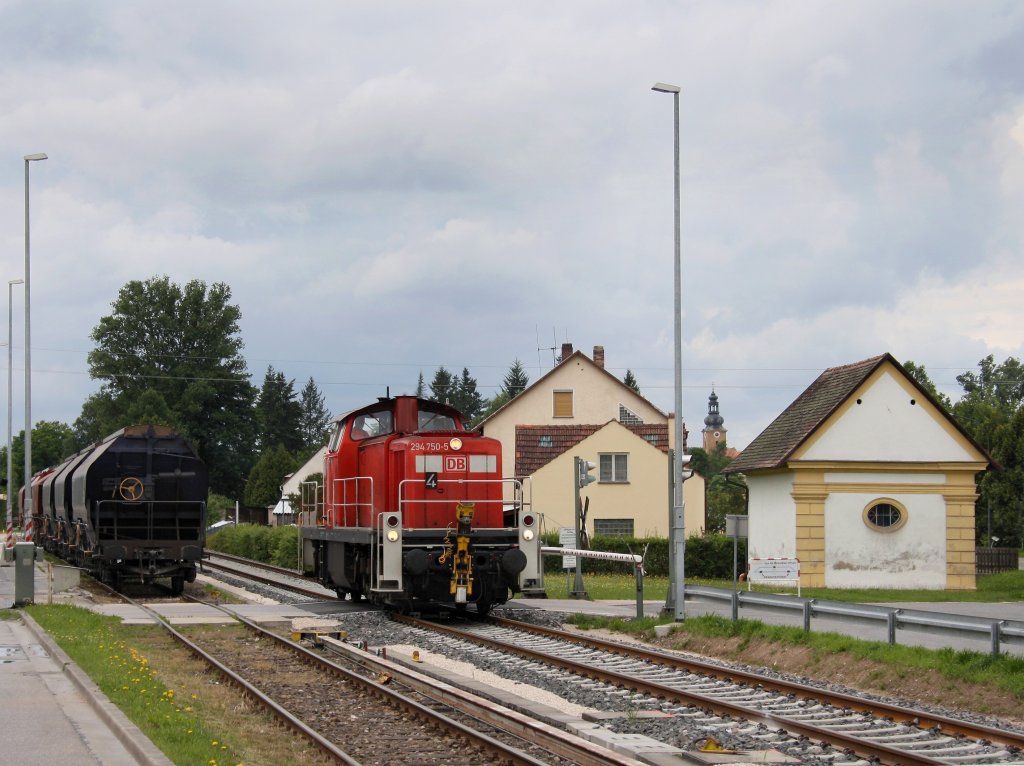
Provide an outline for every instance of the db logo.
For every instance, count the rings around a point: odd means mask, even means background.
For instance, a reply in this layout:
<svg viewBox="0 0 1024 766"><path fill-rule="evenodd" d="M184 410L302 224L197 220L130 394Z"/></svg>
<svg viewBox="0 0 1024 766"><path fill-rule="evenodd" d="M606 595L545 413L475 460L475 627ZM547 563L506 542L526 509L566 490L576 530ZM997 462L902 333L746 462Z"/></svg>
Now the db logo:
<svg viewBox="0 0 1024 766"><path fill-rule="evenodd" d="M445 456L444 461L444 472L466 472L468 469L468 458L465 456Z"/></svg>

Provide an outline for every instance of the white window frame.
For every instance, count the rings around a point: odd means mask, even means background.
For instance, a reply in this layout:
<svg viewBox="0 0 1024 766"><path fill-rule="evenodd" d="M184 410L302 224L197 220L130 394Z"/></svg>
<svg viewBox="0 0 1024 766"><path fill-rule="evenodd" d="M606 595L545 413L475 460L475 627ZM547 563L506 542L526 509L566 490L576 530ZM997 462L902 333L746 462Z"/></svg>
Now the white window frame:
<svg viewBox="0 0 1024 766"><path fill-rule="evenodd" d="M621 452L613 453L599 453L599 483L610 484L622 484L629 483L629 453ZM610 471L606 475L606 458L610 460Z"/></svg>

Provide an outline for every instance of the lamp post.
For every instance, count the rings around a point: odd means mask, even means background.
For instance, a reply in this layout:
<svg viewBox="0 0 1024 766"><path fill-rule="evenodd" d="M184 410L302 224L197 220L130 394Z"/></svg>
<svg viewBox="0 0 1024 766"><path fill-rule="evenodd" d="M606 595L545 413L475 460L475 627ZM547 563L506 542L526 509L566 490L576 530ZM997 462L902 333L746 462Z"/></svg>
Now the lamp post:
<svg viewBox="0 0 1024 766"><path fill-rule="evenodd" d="M25 470L24 478L25 496L24 510L26 517L30 517L32 510L31 475L31 436L32 428L31 405L31 325L30 252L29 178L29 167L31 162L49 159L45 153L24 155L25 177L25 261L24 284L25 306Z"/></svg>
<svg viewBox="0 0 1024 766"><path fill-rule="evenodd" d="M673 509L670 539L671 553L674 549L675 555L670 559L673 563L673 573L669 587L666 609L672 609L676 620L684 620L685 546L685 532L682 461L683 451L682 384L681 269L681 225L679 100L680 87L658 82L652 88L655 92L672 93L674 102L674 188L675 196L674 219L674 325L675 419L674 423L675 457L672 468L673 482Z"/></svg>
<svg viewBox="0 0 1024 766"><path fill-rule="evenodd" d="M12 451L12 419L13 415L12 400L12 332L13 310L12 300L13 286L17 284L23 284L23 279L9 280L8 312L7 365L7 418L6 433L7 455L6 474L7 478L6 499L6 529L12 528L13 518L12 493L14 486L12 475L13 470Z"/></svg>

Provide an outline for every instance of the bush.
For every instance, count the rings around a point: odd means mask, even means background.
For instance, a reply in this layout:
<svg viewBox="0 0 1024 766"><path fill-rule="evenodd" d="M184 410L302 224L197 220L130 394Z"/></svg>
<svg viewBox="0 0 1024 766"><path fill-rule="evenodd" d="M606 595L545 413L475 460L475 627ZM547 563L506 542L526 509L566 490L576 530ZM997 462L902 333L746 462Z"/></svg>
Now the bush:
<svg viewBox="0 0 1024 766"><path fill-rule="evenodd" d="M293 526L279 527L269 527L246 524L220 530L208 538L207 546L213 550L283 567L298 568L298 528Z"/></svg>
<svg viewBox="0 0 1024 766"><path fill-rule="evenodd" d="M687 578L706 579L731 579L733 574L733 539L724 535L709 535L701 537L689 537L686 542L685 567ZM619 553L631 553L645 555L644 567L647 575L667 577L669 573L669 549L668 540L664 538L635 538L619 536L595 536L590 543L591 550ZM628 566L624 563L594 559L585 559L583 567L586 573L628 574ZM561 558L557 556L544 556L544 568L546 573L562 572ZM746 570L746 540L740 538L737 549L737 560L740 573ZM544 546L558 547L558 532L544 535Z"/></svg>

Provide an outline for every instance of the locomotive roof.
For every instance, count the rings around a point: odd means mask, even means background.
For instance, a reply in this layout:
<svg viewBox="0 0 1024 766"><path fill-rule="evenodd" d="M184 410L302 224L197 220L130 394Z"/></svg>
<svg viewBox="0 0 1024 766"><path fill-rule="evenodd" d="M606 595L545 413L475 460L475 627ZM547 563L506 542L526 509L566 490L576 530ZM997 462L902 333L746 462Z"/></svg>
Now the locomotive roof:
<svg viewBox="0 0 1024 766"><path fill-rule="evenodd" d="M395 402L399 399L415 399L429 409L456 416L462 421L463 414L455 407L429 399L406 396L397 396L395 397L379 397L376 402L354 409L345 412L335 417L332 422L339 423L355 414L378 410L383 406L393 411Z"/></svg>

